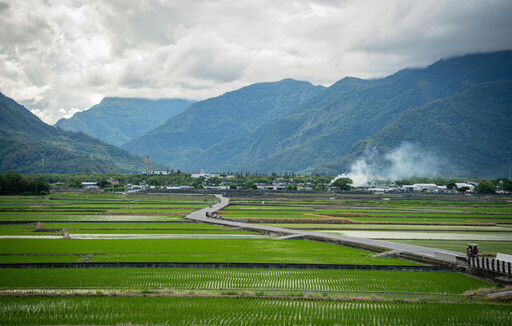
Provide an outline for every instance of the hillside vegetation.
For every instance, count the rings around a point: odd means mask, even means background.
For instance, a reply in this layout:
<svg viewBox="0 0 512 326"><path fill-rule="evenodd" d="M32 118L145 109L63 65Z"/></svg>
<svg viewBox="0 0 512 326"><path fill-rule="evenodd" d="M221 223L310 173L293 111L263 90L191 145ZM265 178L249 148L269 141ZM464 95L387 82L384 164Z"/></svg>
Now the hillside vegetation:
<svg viewBox="0 0 512 326"><path fill-rule="evenodd" d="M499 175L498 170L505 176L512 165L512 128L512 80L485 83L474 86L463 92L450 97L432 102L427 105L408 109L390 122L374 135L356 144L350 153L343 159L319 168L318 171L335 171L346 170L354 159L361 156L366 148L371 147L382 153L387 152L400 146L402 142L406 141L416 145L429 153L436 153L440 165L439 170L444 171L445 175L458 176L469 176L492 177Z"/></svg>
<svg viewBox="0 0 512 326"><path fill-rule="evenodd" d="M259 172L312 172L337 174L345 171L361 152L360 142L375 135L374 141L385 134L379 134L380 130L400 117L395 123L412 129L417 121L406 121L410 116L401 114L412 108L421 107L466 91L470 87L491 81L512 79L512 51L487 54L472 55L440 61L424 69L406 69L383 79L367 80L345 78L309 100L282 118L273 120L240 138L218 143L182 166L191 169L203 168L213 171L229 170ZM503 162L499 166L489 165L487 170L498 176L509 172L503 168L507 159L502 147L510 137L510 130L503 130L500 143L488 142L485 150L476 144L480 139L456 136L453 132L437 134L435 152L442 156L449 155L452 159L446 174L453 172L461 162L474 167L460 172L465 174L477 173L481 158L490 153L494 156L492 162ZM446 114L443 119L429 119L433 129L460 129L460 113L467 108L473 112L472 121L488 120L486 110L475 110L471 108L473 98L461 96L457 100L459 114ZM509 106L505 98L495 99L485 105L501 104L488 110L500 116L507 114ZM471 155L457 151L448 153L450 147L463 144L484 152ZM489 124L480 124L478 134L487 138L496 130ZM428 142L431 132L423 132L414 139L420 143ZM487 96L484 92L491 92L496 83L480 89L480 96ZM498 91L493 96L501 97L507 95ZM434 105L425 107L424 110L435 109ZM459 132L472 132L466 127ZM386 149L392 148L391 143Z"/></svg>
<svg viewBox="0 0 512 326"><path fill-rule="evenodd" d="M100 103L85 111L79 112L75 114L69 119L60 119L55 125L65 130L76 131L80 131L114 145L119 146L157 127L171 117L179 113L194 102L180 99L160 99L156 100L135 98L104 98Z"/></svg>
<svg viewBox="0 0 512 326"><path fill-rule="evenodd" d="M67 131L47 125L24 107L0 93L0 148L1 156L0 165L1 171L14 170L21 173L74 173L87 171L98 173L103 173L112 171L127 172L139 172L145 170L145 163L142 158L132 155L123 150L80 132Z"/></svg>
<svg viewBox="0 0 512 326"><path fill-rule="evenodd" d="M149 154L154 160L168 165L172 167L189 170L190 161L217 143L238 138L253 131L260 125L287 115L291 110L323 90L323 86L315 86L307 82L286 79L278 82L254 84L235 91L231 92L193 104L183 112L171 118L159 127L138 138L123 145L122 147L134 154L143 155Z"/></svg>

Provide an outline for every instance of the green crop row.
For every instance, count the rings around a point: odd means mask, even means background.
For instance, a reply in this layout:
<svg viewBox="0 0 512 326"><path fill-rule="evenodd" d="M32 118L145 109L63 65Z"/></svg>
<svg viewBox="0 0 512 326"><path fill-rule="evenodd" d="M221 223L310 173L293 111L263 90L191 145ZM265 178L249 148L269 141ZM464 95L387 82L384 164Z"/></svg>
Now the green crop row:
<svg viewBox="0 0 512 326"><path fill-rule="evenodd" d="M86 255L0 255L0 263L4 264L23 263L73 263L81 261Z"/></svg>
<svg viewBox="0 0 512 326"><path fill-rule="evenodd" d="M65 229L70 233L161 233L212 233L219 232L221 233L252 234L252 232L240 231L232 231L228 228L214 225L197 223L43 223L41 226L43 230L52 230L54 231L33 232L36 226L36 222L31 224L14 224L0 225L0 235L33 235L52 234L59 230Z"/></svg>
<svg viewBox="0 0 512 326"><path fill-rule="evenodd" d="M317 242L302 240L236 239L222 239L208 240L204 239L184 240L159 240L155 239L137 240L78 240L56 239L0 239L0 254L77 254L81 255L98 254L90 260L91 262L108 261L114 262L119 261L192 262L252 262L353 264L396 265L409 265L414 264L399 259L389 258L372 258L373 253L367 251Z"/></svg>
<svg viewBox="0 0 512 326"><path fill-rule="evenodd" d="M0 213L0 221L32 221L36 222L55 221L127 221L125 222L134 221L159 221L178 220L182 220L182 215L187 214L183 212L174 212L173 210L172 214L167 215L163 214L159 215L129 214L106 214L82 213L78 214L60 213L62 214L54 213L41 213L35 212L31 213L29 212L15 213L17 212Z"/></svg>
<svg viewBox="0 0 512 326"><path fill-rule="evenodd" d="M61 269L17 269L0 269L0 288L97 288L154 289L174 288L189 289L243 289L256 290L261 289L286 290L327 291L388 291L459 294L469 290L473 290L485 287L492 287L491 284L457 273L388 271L275 269L241 269L191 268L98 268L76 269L71 268Z"/></svg>
<svg viewBox="0 0 512 326"><path fill-rule="evenodd" d="M433 212L415 211L408 211L380 210L378 211L362 209L358 210L353 209L349 210L330 209L290 210L283 210L277 206L273 209L266 207L259 209L241 209L228 207L222 211L227 216L236 218L259 217L263 218L268 217L272 218L285 217L289 218L298 217L302 218L315 217L310 214L330 216L346 216L350 218L351 215L357 216L359 215L367 217L380 217L384 218L391 217L414 218L433 218L437 219L446 218L488 219L512 219L512 214L499 214L469 213L459 212L455 213L434 211Z"/></svg>
<svg viewBox="0 0 512 326"><path fill-rule="evenodd" d="M237 298L175 297L40 297L0 297L0 325L81 324L112 325L116 324L173 325L510 325L512 321L509 305L452 304L432 303L335 301L303 299Z"/></svg>

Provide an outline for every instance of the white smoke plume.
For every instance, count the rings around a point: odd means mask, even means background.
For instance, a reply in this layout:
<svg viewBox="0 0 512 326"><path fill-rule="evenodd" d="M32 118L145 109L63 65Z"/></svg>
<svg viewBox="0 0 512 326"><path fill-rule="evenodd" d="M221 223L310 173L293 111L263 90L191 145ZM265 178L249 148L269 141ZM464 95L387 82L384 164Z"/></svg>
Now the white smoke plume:
<svg viewBox="0 0 512 326"><path fill-rule="evenodd" d="M407 142L403 142L399 147L384 154L379 153L374 147L367 147L363 153L352 165L349 172L337 176L332 182L341 177L349 177L353 182L353 186L358 187L371 185L373 181L382 180L393 181L414 176L419 177L432 177L436 176L439 165L439 158L434 154L423 150L417 145Z"/></svg>

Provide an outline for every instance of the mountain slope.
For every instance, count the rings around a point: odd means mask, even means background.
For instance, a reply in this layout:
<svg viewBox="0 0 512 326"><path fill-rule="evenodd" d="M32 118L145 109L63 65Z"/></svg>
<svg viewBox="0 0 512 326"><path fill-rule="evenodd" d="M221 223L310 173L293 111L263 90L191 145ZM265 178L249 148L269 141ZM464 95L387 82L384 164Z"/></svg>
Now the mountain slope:
<svg viewBox="0 0 512 326"><path fill-rule="evenodd" d="M4 169L14 169L28 173L44 173L82 172L86 170L93 172L107 172L111 171L130 172L139 172L145 170L145 163L143 159L102 141L79 132L66 131L47 125L25 108L13 100L0 93L0 133L1 143L0 149L2 153L0 165ZM45 159L45 168L42 163L43 155ZM50 171L48 167L53 167Z"/></svg>
<svg viewBox="0 0 512 326"><path fill-rule="evenodd" d="M425 152L437 154L441 170L448 175L457 176L467 176L496 177L507 175L512 164L512 80L484 83L474 86L463 92L447 98L435 101L427 105L408 109L374 135L363 141L359 142L347 156L340 160L319 168L317 172L345 171L355 158L359 157L368 146L375 148L378 152L385 153L400 146L403 141L415 144Z"/></svg>
<svg viewBox="0 0 512 326"><path fill-rule="evenodd" d="M40 173L81 173L88 171L91 173L102 173L116 171L114 167L99 160L93 157L74 154L69 151L53 146L46 146L33 143L22 143L12 139L0 138L0 171L4 172L10 170L25 174Z"/></svg>
<svg viewBox="0 0 512 326"><path fill-rule="evenodd" d="M55 125L65 130L76 131L80 131L114 145L119 146L157 127L171 117L181 112L194 102L180 99L162 99L156 100L133 98L104 98L100 103L85 111L79 112L75 114L70 119L60 119Z"/></svg>
<svg viewBox="0 0 512 326"><path fill-rule="evenodd" d="M406 69L382 79L359 82L355 88L353 80L343 79L286 116L261 126L251 134L247 134L239 139L217 145L190 161L189 168L197 169L193 162L203 163L208 156L206 170L231 170L261 172L265 171L286 172L311 172L315 166L325 165L346 155L357 142L371 136L407 109L424 105L434 100L453 95L481 82L512 78L512 50L494 53L470 55L439 61L426 68L420 69ZM324 101L327 96L330 100Z"/></svg>
<svg viewBox="0 0 512 326"><path fill-rule="evenodd" d="M323 90L323 86L315 86L307 82L286 79L278 82L254 84L232 92L193 104L181 113L167 121L159 127L134 140L127 143L122 147L135 154L144 155L148 154L154 160L176 167L189 170L184 164L214 144L231 139L235 139L253 130L262 124L286 115L294 108Z"/></svg>

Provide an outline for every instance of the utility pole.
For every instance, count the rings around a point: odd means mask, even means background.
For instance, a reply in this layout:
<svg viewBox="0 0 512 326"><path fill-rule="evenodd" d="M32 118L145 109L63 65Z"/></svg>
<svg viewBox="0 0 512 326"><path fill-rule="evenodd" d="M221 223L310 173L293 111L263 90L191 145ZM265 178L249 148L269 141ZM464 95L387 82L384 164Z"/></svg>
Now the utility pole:
<svg viewBox="0 0 512 326"><path fill-rule="evenodd" d="M149 154L147 157L147 164L146 175L149 175Z"/></svg>

